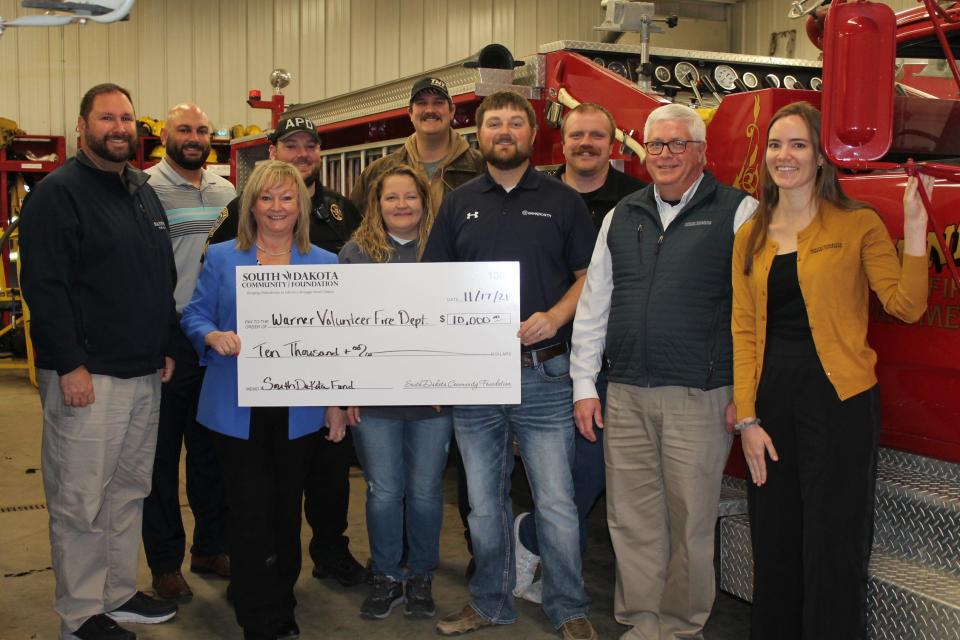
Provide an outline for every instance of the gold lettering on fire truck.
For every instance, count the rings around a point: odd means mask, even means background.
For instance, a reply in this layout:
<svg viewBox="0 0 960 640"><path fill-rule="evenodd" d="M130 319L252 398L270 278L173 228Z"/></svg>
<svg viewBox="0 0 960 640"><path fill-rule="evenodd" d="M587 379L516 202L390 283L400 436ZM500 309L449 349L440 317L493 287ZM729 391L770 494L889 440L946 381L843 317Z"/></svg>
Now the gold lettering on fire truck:
<svg viewBox="0 0 960 640"><path fill-rule="evenodd" d="M928 283L929 300L927 309L917 324L923 326L954 330L960 329L960 285L952 277L946 265L946 258L937 241L935 232L930 231L927 238L929 261L931 272ZM960 225L955 224L944 227L944 243L954 260L960 261ZM872 297L870 315L872 321L890 324L905 324L884 311L875 298ZM897 241L897 252L902 255L903 239Z"/></svg>

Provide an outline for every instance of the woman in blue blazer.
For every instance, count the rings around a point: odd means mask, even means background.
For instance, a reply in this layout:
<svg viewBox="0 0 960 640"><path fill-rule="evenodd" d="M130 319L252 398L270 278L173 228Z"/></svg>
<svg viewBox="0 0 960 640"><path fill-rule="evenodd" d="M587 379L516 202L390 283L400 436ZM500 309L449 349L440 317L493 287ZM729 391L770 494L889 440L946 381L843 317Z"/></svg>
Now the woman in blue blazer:
<svg viewBox="0 0 960 640"><path fill-rule="evenodd" d="M230 548L235 614L247 640L297 637L299 631L294 616L295 599L292 592L301 568L301 506L304 478L325 419L325 407L242 407L238 405L237 359L241 346L237 333L235 272L237 266L337 263L336 255L310 245L308 233L310 197L297 170L287 162L269 161L257 165L241 196L238 239L210 246L191 302L183 311L181 325L206 367L196 419L214 433L218 458L224 476L229 508ZM342 439L345 425L340 421L330 429L330 439Z"/></svg>

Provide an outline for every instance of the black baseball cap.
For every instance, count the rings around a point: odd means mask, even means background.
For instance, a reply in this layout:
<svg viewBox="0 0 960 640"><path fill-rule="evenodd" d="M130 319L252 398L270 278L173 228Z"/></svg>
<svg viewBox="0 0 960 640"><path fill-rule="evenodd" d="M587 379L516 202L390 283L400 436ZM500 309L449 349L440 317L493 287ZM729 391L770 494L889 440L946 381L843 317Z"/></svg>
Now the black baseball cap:
<svg viewBox="0 0 960 640"><path fill-rule="evenodd" d="M447 100L451 100L447 85L443 80L432 77L424 77L417 81L412 87L410 97L411 104L421 92L429 91L440 95Z"/></svg>
<svg viewBox="0 0 960 640"><path fill-rule="evenodd" d="M273 144L277 144L282 140L296 133L303 132L309 133L319 143L320 139L313 121L304 117L289 117L281 120L278 124L274 131L270 134L269 138Z"/></svg>

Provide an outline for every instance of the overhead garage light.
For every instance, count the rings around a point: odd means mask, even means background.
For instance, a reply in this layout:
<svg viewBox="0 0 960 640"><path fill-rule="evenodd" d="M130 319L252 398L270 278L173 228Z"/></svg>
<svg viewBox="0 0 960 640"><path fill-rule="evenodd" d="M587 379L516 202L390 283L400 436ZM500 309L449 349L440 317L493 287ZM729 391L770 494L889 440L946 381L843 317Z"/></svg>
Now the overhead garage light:
<svg viewBox="0 0 960 640"><path fill-rule="evenodd" d="M69 1L47 0L22 0L22 6L26 8L43 9L49 13L23 16L9 21L0 16L0 36L7 27L54 27L77 23L84 24L89 21L101 23L112 23L126 18L137 0L98 0L94 1L78 0Z"/></svg>

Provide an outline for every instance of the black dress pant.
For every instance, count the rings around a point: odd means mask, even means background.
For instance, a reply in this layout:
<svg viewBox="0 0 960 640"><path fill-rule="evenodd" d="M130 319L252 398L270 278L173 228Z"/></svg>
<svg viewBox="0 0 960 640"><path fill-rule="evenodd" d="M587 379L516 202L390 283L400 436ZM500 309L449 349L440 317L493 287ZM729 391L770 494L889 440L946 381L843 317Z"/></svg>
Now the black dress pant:
<svg viewBox="0 0 960 640"><path fill-rule="evenodd" d="M348 524L347 520L350 495L349 472L353 454L353 444L348 427L347 436L337 444L322 437L328 430L322 429L315 448L314 459L310 465L304 488L304 513L313 533L309 547L309 553L315 565L322 565L325 558L334 559L346 552L350 539L344 535Z"/></svg>
<svg viewBox="0 0 960 640"><path fill-rule="evenodd" d="M288 409L271 407L251 409L250 438L245 440L214 433L218 456L222 467L229 507L230 549L235 614L246 639L275 639L278 625L293 619L295 606L294 587L301 569L301 518L303 483L318 440L317 433L292 440L288 439Z"/></svg>
<svg viewBox="0 0 960 640"><path fill-rule="evenodd" d="M754 583L751 640L858 640L866 637L866 604L868 568L873 536L877 456L880 424L877 386L841 402L812 348L801 350L781 347L769 340L758 395L757 412L779 455L779 462L767 461L768 481L760 488L749 482L748 498L754 562Z"/></svg>
<svg viewBox="0 0 960 640"><path fill-rule="evenodd" d="M206 556L227 552L226 502L214 445L209 431L196 422L197 406L204 371L192 346L182 332L177 330L171 339L173 357L176 363L172 380L162 385L157 444L153 471L151 492L144 502L143 515L143 541L146 558L153 574L159 574L180 570L184 557L186 541L179 498L179 476L181 447L186 446L186 486L187 498L195 519L191 553Z"/></svg>

